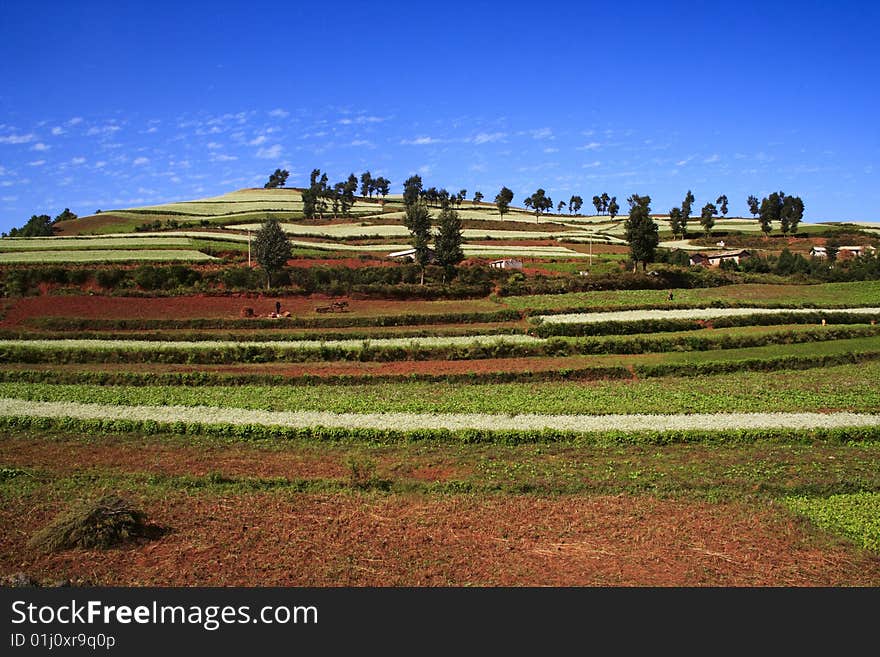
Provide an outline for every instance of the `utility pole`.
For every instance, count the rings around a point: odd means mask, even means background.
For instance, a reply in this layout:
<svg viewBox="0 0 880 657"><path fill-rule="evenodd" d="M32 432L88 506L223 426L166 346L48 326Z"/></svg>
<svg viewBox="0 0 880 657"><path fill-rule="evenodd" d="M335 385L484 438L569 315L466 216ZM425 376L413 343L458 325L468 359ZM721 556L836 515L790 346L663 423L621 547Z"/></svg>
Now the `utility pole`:
<svg viewBox="0 0 880 657"><path fill-rule="evenodd" d="M251 265L251 233L249 229L248 231L248 266L250 269Z"/></svg>

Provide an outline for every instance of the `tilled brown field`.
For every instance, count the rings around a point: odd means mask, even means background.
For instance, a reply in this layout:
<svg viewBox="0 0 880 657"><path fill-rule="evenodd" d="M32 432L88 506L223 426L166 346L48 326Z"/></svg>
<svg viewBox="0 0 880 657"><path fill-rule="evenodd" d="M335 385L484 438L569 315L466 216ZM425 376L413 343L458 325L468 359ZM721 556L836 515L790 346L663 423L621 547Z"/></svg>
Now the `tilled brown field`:
<svg viewBox="0 0 880 657"><path fill-rule="evenodd" d="M627 496L536 498L528 496L444 497L359 494L270 494L220 496L176 494L143 502L152 521L168 529L167 535L156 541L104 551L74 550L50 556L33 556L25 548L26 536L51 518L51 508L32 508L26 500L7 504L0 513L0 566L4 573L23 571L45 578L63 578L110 585L432 586L436 585L643 586L874 586L880 582L880 559L856 556L844 546L816 545L798 525L775 510L736 503L694 503Z"/></svg>
<svg viewBox="0 0 880 657"><path fill-rule="evenodd" d="M0 517L0 576L22 571L46 583L68 578L75 583L108 585L373 586L877 586L880 582L880 558L820 532L766 497L750 494L718 502L684 496L665 498L645 493L593 494L521 494L488 490L458 495L406 482L480 481L479 469L493 461L535 468L592 458L599 464L612 457L641 470L657 460L657 448L585 453L575 448L483 448L397 447L371 451L364 447L279 446L217 443L187 445L182 439L139 439L134 436L79 438L20 435L0 440L0 463L27 469L18 493L5 495ZM133 499L165 533L161 538L102 551L76 549L50 555L38 555L27 548L27 539L78 498L113 491ZM670 471L692 468L704 485L742 486L729 478L750 461L787 463L781 477L842 458L842 447L811 450L761 447L744 454L730 448L717 456L721 480L706 467L715 454L712 447L683 446L668 454ZM390 476L405 485L391 492L350 485L349 457L366 454L373 456L379 477ZM212 486L149 477L210 477L211 473L233 478ZM284 483L297 479L329 484L328 489L300 492ZM279 487L254 491L246 485L279 477ZM873 457L868 449L847 457L857 464Z"/></svg>

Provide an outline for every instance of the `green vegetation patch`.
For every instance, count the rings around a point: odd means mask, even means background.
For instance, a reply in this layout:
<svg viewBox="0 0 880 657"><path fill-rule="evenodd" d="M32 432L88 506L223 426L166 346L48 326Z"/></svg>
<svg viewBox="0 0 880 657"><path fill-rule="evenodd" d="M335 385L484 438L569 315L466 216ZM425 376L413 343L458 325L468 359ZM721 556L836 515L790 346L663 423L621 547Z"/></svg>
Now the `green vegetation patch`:
<svg viewBox="0 0 880 657"><path fill-rule="evenodd" d="M806 517L819 527L830 532L847 537L865 549L880 552L880 492L859 492L850 494L839 494L824 498L801 496L783 498L783 503L791 510Z"/></svg>
<svg viewBox="0 0 880 657"><path fill-rule="evenodd" d="M635 381L610 380L566 383L550 382L476 384L424 382L345 385L274 386L244 385L216 386L176 386L55 385L40 383L0 383L0 396L33 401L72 402L127 405L201 405L271 411L323 411L339 413L380 413L396 412L427 413L556 414L790 412L837 410L880 413L880 361L824 368L822 377L799 371L763 372L738 372L730 374L654 378Z"/></svg>

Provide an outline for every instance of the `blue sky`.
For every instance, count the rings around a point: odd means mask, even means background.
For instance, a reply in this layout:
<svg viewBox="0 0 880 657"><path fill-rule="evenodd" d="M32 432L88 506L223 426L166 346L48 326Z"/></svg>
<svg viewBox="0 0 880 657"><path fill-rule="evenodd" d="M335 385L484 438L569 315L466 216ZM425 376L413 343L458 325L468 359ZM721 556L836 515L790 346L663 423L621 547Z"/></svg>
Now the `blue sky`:
<svg viewBox="0 0 880 657"><path fill-rule="evenodd" d="M306 184L310 169L321 168L335 181L365 170L390 178L396 193L407 176L420 172L426 185L483 192L491 200L503 184L515 191L515 206L540 186L556 201L607 192L621 201L633 193L651 195L654 212L666 212L692 188L700 205L726 193L734 216L747 214L745 198L781 189L805 199L807 220L880 220L878 89L880 7L871 2L575 2L309 3L43 2L3 1L0 17L0 231L22 224L33 214L57 214L67 206L77 214L209 196L263 183L277 166L291 171L288 187Z"/></svg>

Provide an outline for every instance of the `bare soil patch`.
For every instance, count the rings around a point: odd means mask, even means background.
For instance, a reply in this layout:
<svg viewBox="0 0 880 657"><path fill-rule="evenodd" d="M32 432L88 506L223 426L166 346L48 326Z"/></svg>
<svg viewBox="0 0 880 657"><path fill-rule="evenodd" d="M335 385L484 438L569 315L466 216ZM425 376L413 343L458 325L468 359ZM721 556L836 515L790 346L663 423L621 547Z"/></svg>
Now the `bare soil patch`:
<svg viewBox="0 0 880 657"><path fill-rule="evenodd" d="M294 316L323 317L328 315L315 312L315 307L325 305L330 297L316 294L305 297L279 297L260 294L234 295L227 296L209 296L201 295L145 298L98 296L73 296L29 297L16 300L8 310L0 326L17 326L29 319L43 317L70 317L90 319L195 319L206 318L239 319L242 307L247 306L254 308L255 314L264 316L275 311L275 301L281 301L283 311L290 311ZM461 313L499 310L499 305L486 300L440 301L403 301L364 299L356 299L349 297L332 297L336 301L345 301L349 303L347 316L371 316L404 314ZM283 327L283 320L279 320L279 327Z"/></svg>
<svg viewBox="0 0 880 657"><path fill-rule="evenodd" d="M810 537L807 526L772 507L733 503L723 504L693 503L626 496L539 498L512 495L486 498L273 493L222 496L171 494L161 499L143 499L139 503L151 519L170 530L161 540L103 551L76 549L52 555L33 555L23 549L28 538L60 509L58 503L29 499L10 499L0 511L0 573L23 571L40 579L63 578L103 585L374 586L502 585L597 586L871 586L880 585L880 558Z"/></svg>

